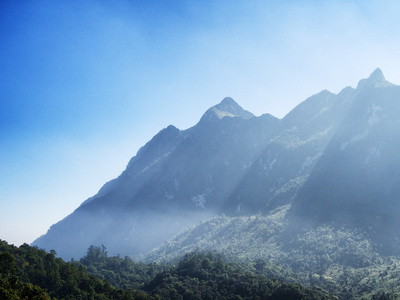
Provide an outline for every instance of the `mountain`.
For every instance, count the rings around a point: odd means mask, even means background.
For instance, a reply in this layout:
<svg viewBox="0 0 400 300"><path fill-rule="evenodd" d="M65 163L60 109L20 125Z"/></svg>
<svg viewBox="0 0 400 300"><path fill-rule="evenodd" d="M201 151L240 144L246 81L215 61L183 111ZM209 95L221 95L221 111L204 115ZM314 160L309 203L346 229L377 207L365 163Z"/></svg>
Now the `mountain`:
<svg viewBox="0 0 400 300"><path fill-rule="evenodd" d="M307 99L296 107L281 120L267 114L257 117L242 108L230 97L207 111L196 125L186 130L179 130L172 125L162 130L131 159L125 171L117 178L105 184L96 195L88 199L70 215L51 227L47 233L32 244L49 250L53 249L65 259L82 257L90 245L106 245L111 253L126 255L146 253L186 229L217 215L238 218L260 214L267 217L273 212L284 210L281 229L273 234L291 239L303 230L314 230L320 226L344 226L350 230L360 230L372 238L371 243L387 248L390 241L400 236L395 232L385 235L391 224L399 224L395 217L400 211L396 199L399 177L396 173L400 160L395 154L399 152L398 137L399 87L386 81L380 69L376 69L369 78L361 80L356 88L346 87L339 94L323 91ZM191 239L203 239L194 234Z"/></svg>
<svg viewBox="0 0 400 300"><path fill-rule="evenodd" d="M336 130L353 98L354 90L346 87L338 96L327 91L323 91L307 99L295 108L280 121L281 129L279 133L271 139L234 191L221 212L231 215L240 214L250 214L260 212L265 213L278 207L292 202L298 191L307 179L312 169L323 153L325 148Z"/></svg>
<svg viewBox="0 0 400 300"><path fill-rule="evenodd" d="M400 178L398 170L400 170L400 87L391 84L386 81L381 71L377 69L368 79L360 81L356 90L356 96L345 117L339 126L294 203L289 214L293 221L295 227L299 228L299 224L315 226L317 224L329 223L338 226L346 226L361 228L369 233L385 252L398 252L400 235L396 229L400 224L398 216L400 212Z"/></svg>
<svg viewBox="0 0 400 300"><path fill-rule="evenodd" d="M36 240L33 244L45 249L53 249L64 258L78 258L84 255L87 248L91 245L106 245L111 253L118 253L122 255L130 255L148 251L189 226L215 215L224 205L230 194L272 137L280 131L281 125L278 119L270 115L256 117L242 108L232 98L225 98L221 103L209 109L194 127L182 131L172 126L163 129L137 153L128 164L126 170L117 178L105 184L96 195L88 199L70 215L51 227L47 234Z"/></svg>

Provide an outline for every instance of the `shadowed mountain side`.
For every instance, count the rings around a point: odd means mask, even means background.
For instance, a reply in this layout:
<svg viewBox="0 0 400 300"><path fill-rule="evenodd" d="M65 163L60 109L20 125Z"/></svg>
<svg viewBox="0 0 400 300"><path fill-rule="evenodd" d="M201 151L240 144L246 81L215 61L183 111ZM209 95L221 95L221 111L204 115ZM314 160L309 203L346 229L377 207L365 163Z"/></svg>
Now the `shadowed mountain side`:
<svg viewBox="0 0 400 300"><path fill-rule="evenodd" d="M399 199L400 189L400 177L398 172L400 168L400 87L387 83L379 69L373 73L369 79L360 81L357 90L357 96L349 111L296 199L288 216L293 228L310 227L322 224L334 224L340 227L344 225L353 228L358 228L368 233L379 246L380 250L386 253L399 252L399 244L400 233L396 230L399 226L400 203Z"/></svg>
<svg viewBox="0 0 400 300"><path fill-rule="evenodd" d="M356 92L351 88L346 88L337 95L331 93L327 91L323 91L309 98L296 107L281 121L282 131L269 142L259 157L254 163L238 186L233 192L221 211L231 215L240 214L254 214L260 212L265 213L275 208L292 202L298 191L306 181L311 171L323 153L326 146L335 132L348 108L354 99Z"/></svg>

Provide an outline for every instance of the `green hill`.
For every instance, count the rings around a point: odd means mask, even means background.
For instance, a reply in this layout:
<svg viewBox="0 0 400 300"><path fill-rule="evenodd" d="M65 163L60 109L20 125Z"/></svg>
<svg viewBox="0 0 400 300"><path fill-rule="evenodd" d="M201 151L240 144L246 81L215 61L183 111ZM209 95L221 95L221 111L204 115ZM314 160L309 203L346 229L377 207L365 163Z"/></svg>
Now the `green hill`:
<svg viewBox="0 0 400 300"><path fill-rule="evenodd" d="M79 261L64 262L61 258L57 258L55 252L48 253L25 244L19 247L9 245L4 241L0 241L0 299L128 299L283 299L336 299L319 289L305 287L298 284L285 282L252 272L249 266L225 262L221 256L208 253L195 253L187 254L175 264L153 264L135 263L129 257L122 258L118 256L108 257L105 247L90 247L86 256ZM109 281L120 287L114 287Z"/></svg>
<svg viewBox="0 0 400 300"><path fill-rule="evenodd" d="M344 299L369 299L384 292L394 295L400 292L400 258L393 256L385 256L378 253L372 241L365 235L358 231L344 228L339 229L324 225L311 230L299 230L298 234L293 237L289 231L286 216L289 207L279 209L266 216L260 215L251 216L233 217L222 216L214 218L188 230L148 254L146 260L163 262L172 261L190 251L202 249L219 253L223 253L228 260L246 264L270 266L269 268L258 268L258 271L270 277L291 280L300 284L322 288Z"/></svg>

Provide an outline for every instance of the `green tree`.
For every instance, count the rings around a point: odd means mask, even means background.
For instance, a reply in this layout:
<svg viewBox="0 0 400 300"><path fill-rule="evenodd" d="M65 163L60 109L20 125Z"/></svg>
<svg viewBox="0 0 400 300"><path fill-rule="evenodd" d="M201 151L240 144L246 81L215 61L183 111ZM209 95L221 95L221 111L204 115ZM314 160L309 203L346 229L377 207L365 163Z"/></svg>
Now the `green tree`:
<svg viewBox="0 0 400 300"><path fill-rule="evenodd" d="M0 276L4 277L8 277L14 274L16 269L16 265L14 256L8 252L6 252L0 254Z"/></svg>

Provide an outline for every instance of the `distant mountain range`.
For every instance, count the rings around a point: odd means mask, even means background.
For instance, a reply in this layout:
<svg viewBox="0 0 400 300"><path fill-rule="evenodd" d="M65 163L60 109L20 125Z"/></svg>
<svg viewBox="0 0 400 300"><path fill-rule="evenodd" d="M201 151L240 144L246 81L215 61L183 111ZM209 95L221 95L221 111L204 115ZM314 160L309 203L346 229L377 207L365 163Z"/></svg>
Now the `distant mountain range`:
<svg viewBox="0 0 400 300"><path fill-rule="evenodd" d="M196 125L186 130L179 130L172 125L162 130L131 159L125 171L117 178L105 184L96 195L88 199L70 215L51 227L47 233L32 244L48 250L53 249L65 259L82 257L90 245L106 245L110 252L125 255L145 254L190 227L216 216L235 217L262 216L266 218L280 212L280 229L274 232L280 236L293 236L303 230L313 230L322 225L360 230L368 235L382 252L395 253L398 248L400 232L395 230L399 224L400 196L400 87L386 81L380 69L376 69L368 79L361 80L356 88L347 87L337 94L323 91L305 100L280 120L268 114L257 117L242 108L229 97L207 111ZM192 240L205 238L191 235Z"/></svg>

